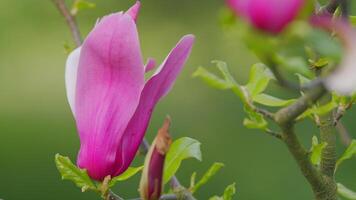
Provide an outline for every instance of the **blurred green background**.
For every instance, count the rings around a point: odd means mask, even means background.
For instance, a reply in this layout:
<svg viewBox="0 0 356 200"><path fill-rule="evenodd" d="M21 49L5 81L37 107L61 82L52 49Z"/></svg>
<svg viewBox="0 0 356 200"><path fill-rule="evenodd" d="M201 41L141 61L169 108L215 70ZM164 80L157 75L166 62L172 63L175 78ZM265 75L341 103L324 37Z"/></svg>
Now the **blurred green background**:
<svg viewBox="0 0 356 200"><path fill-rule="evenodd" d="M242 83L246 81L249 68L256 60L252 53L248 52L238 39L227 35L219 24L219 15L224 1L212 0L144 0L138 23L144 57L155 57L159 63L166 55L183 34L192 33L196 35L197 40L191 57L173 90L157 107L147 134L150 141L167 113L172 116L173 122L172 132L175 138L189 136L197 139L202 142L203 162L192 160L184 162L178 176L183 184L188 185L190 175L196 170L200 176L215 160L227 164L222 171L197 193L198 199L206 199L216 194L221 194L228 184L236 181L237 189L236 199L251 200L270 199L289 200L312 199L312 193L286 148L282 143L260 132L246 129L241 125L244 117L241 102L230 92L218 91L210 88L200 80L192 78L191 74L199 65L210 66L210 61L215 59L226 60L238 81ZM23 1L1 0L0 27L0 198L5 200L40 199L62 200L67 199L100 199L95 193L83 193L70 182L61 180L54 164L54 154L59 153L70 156L75 161L79 143L73 118L66 101L64 86L64 65L66 56L63 45L72 41L63 19L49 0L29 0ZM132 0L92 0L97 4L97 8L79 13L79 23L84 36L93 26L97 18L112 12L125 10L135 2ZM356 190L356 159L345 162L337 175L337 180ZM118 185L115 191L126 197L137 197L138 176L126 183ZM299 134L305 145L310 145L310 137L318 132L311 123L306 122L298 126ZM352 133L356 128L354 121L355 111L350 111L343 120ZM277 93L284 91L277 88Z"/></svg>

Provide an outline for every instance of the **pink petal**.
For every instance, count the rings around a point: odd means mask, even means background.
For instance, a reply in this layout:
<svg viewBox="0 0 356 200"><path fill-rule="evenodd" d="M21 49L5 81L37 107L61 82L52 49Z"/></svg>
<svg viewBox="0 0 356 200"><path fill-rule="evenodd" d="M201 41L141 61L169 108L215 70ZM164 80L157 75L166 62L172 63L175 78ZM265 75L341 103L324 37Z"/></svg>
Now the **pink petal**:
<svg viewBox="0 0 356 200"><path fill-rule="evenodd" d="M268 31L273 33L277 33L283 30L286 25L295 18L303 4L305 0L267 0L269 1L263 0L250 0L248 7L249 19L257 28Z"/></svg>
<svg viewBox="0 0 356 200"><path fill-rule="evenodd" d="M79 64L75 106L77 126L79 133L81 144L81 148L78 157L78 163L79 167L87 169L90 176L95 179L100 180L106 176L114 173L120 165L115 163L116 153L119 143L129 121L133 115L137 107L144 84L144 69L141 55L138 35L135 22L128 14L117 13L105 17L96 25L84 42L81 53Z"/></svg>
<svg viewBox="0 0 356 200"><path fill-rule="evenodd" d="M126 129L117 153L117 162L123 162L122 168L116 172L116 176L126 170L131 163L142 141L150 120L154 108L157 102L164 96L165 96L172 87L177 77L184 65L190 54L194 40L194 35L188 35L183 37L173 50L170 53L161 66L145 85L141 95L140 102L135 113Z"/></svg>
<svg viewBox="0 0 356 200"><path fill-rule="evenodd" d="M138 16L140 9L141 5L140 1L136 1L136 3L125 13L131 16L134 20L135 21L137 21Z"/></svg>
<svg viewBox="0 0 356 200"><path fill-rule="evenodd" d="M156 66L156 62L153 58L149 58L146 64L145 68L145 72L148 72L152 70Z"/></svg>

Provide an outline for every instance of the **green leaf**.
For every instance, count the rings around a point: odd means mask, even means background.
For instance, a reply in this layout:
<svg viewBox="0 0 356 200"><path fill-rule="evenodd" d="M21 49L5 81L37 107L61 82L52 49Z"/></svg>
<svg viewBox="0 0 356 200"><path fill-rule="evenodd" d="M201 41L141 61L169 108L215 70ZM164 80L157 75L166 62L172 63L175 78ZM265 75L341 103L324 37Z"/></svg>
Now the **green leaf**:
<svg viewBox="0 0 356 200"><path fill-rule="evenodd" d="M215 63L222 74L227 82L229 82L232 86L232 90L242 101L245 105L247 104L249 96L245 88L245 87L240 86L235 80L229 71L227 66L225 62L216 60L211 62L214 63Z"/></svg>
<svg viewBox="0 0 356 200"><path fill-rule="evenodd" d="M351 144L349 146L344 153L339 159L336 164L336 168L338 168L339 165L344 161L351 158L356 155L356 140L352 140Z"/></svg>
<svg viewBox="0 0 356 200"><path fill-rule="evenodd" d="M75 0L72 7L71 12L72 15L76 15L79 11L87 9L92 9L96 7L96 4L85 0Z"/></svg>
<svg viewBox="0 0 356 200"><path fill-rule="evenodd" d="M109 187L113 187L117 182L124 181L130 178L135 175L142 170L144 166L139 166L141 167L129 167L125 172L118 176L117 176L110 180L109 185Z"/></svg>
<svg viewBox="0 0 356 200"><path fill-rule="evenodd" d="M190 182L190 188L194 187L195 186L195 182L197 173L195 172L191 175Z"/></svg>
<svg viewBox="0 0 356 200"><path fill-rule="evenodd" d="M246 113L248 114L248 118L245 118L243 122L243 125L248 128L251 129L259 129L266 130L267 128L268 123L267 122L261 114L253 111L251 108L245 106L244 108Z"/></svg>
<svg viewBox="0 0 356 200"><path fill-rule="evenodd" d="M298 76L298 77L300 85L302 85L302 86L307 84L311 82L312 81L308 78L307 78L304 76L298 73L295 74Z"/></svg>
<svg viewBox="0 0 356 200"><path fill-rule="evenodd" d="M281 99L264 93L260 93L262 94L259 94L253 98L253 101L260 104L273 107L281 107L286 106L291 104L296 101L294 99L286 100Z"/></svg>
<svg viewBox="0 0 356 200"><path fill-rule="evenodd" d="M55 161L57 168L61 175L63 180L64 179L69 180L73 182L79 187L81 188L82 192L86 191L87 190L92 190L97 191L97 189L93 182L91 180L86 171L87 170L80 169L74 165L68 157L65 157L58 154L56 154L55 157Z"/></svg>
<svg viewBox="0 0 356 200"><path fill-rule="evenodd" d="M327 66L329 63L330 62L328 58L319 58L317 61L312 63L313 65L314 66L319 68Z"/></svg>
<svg viewBox="0 0 356 200"><path fill-rule="evenodd" d="M336 40L328 33L318 29L311 29L311 31L306 35L305 39L307 43L308 44L315 49L317 53L319 53L320 57L327 57L335 61L339 61L342 56L342 46L339 41Z"/></svg>
<svg viewBox="0 0 356 200"><path fill-rule="evenodd" d="M175 173L176 173L180 166L182 161L185 159L190 158L194 158L200 161L202 160L202 157L200 147L201 143L198 141L194 139L187 137L183 137L173 142L167 154L164 167L164 183L167 183Z"/></svg>
<svg viewBox="0 0 356 200"><path fill-rule="evenodd" d="M323 142L324 143L319 144L318 139L316 136L313 136L312 140L311 157L310 155L311 162L315 165L319 165L321 160L321 156L322 150L326 147L327 143Z"/></svg>
<svg viewBox="0 0 356 200"><path fill-rule="evenodd" d="M261 93L266 89L271 79L274 79L274 77L270 70L263 64L259 63L255 64L251 67L249 78L249 81L246 86L246 87L250 94L252 98Z"/></svg>
<svg viewBox="0 0 356 200"><path fill-rule="evenodd" d="M234 195L235 195L236 192L235 183L232 184L228 186L227 187L224 192L223 197L224 200L232 200Z"/></svg>
<svg viewBox="0 0 356 200"><path fill-rule="evenodd" d="M334 101L330 101L330 102L320 106L314 106L311 108L307 110L301 115L296 119L299 120L308 117L313 117L313 115L317 115L319 116L324 115L330 112L338 106L338 104Z"/></svg>
<svg viewBox="0 0 356 200"><path fill-rule="evenodd" d="M210 86L217 89L221 89L223 90L232 88L232 84L229 82L219 78L219 77L212 73L208 71L204 68L203 67L199 67L193 74L193 77L198 77L200 78Z"/></svg>
<svg viewBox="0 0 356 200"><path fill-rule="evenodd" d="M226 187L226 188L222 197L216 196L212 196L214 197L209 198L209 200L232 200L234 195L235 195L236 192L235 183L234 183L230 185Z"/></svg>
<svg viewBox="0 0 356 200"><path fill-rule="evenodd" d="M306 62L304 58L300 57L287 57L280 55L276 55L274 58L275 62L280 65L284 67L287 70L293 73L297 73L302 74L306 76L311 76L311 72L307 62Z"/></svg>
<svg viewBox="0 0 356 200"><path fill-rule="evenodd" d="M349 20L352 25L355 26L356 26L356 16L349 16Z"/></svg>
<svg viewBox="0 0 356 200"><path fill-rule="evenodd" d="M339 195L347 199L352 200L356 200L356 192L353 191L349 189L340 183L337 183L337 191Z"/></svg>
<svg viewBox="0 0 356 200"><path fill-rule="evenodd" d="M203 176L199 181L197 184L196 184L191 188L190 189L192 193L196 192L201 186L207 183L210 179L212 177L225 165L222 163L214 163L209 169Z"/></svg>

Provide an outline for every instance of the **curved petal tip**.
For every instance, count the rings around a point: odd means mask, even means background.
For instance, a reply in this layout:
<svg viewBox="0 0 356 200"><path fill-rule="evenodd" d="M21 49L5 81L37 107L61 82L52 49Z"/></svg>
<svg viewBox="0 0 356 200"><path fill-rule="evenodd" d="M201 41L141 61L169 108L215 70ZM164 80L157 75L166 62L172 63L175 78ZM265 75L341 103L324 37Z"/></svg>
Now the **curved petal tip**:
<svg viewBox="0 0 356 200"><path fill-rule="evenodd" d="M137 21L138 15L140 10L141 4L141 2L140 1L136 1L136 3L130 8L129 9L126 13L127 14L131 16L134 20L135 21Z"/></svg>

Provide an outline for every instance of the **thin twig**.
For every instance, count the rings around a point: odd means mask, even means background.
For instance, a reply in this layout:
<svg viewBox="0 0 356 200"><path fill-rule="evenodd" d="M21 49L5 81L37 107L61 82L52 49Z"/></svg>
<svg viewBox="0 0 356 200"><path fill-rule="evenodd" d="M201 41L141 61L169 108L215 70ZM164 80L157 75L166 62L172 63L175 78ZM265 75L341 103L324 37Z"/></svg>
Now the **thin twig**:
<svg viewBox="0 0 356 200"><path fill-rule="evenodd" d="M352 138L344 125L340 120L336 125L336 128L340 136L341 140L341 142L342 142L344 146L348 147L351 143L352 142Z"/></svg>
<svg viewBox="0 0 356 200"><path fill-rule="evenodd" d="M265 132L271 136L272 136L280 140L282 140L282 135L279 133L273 131L269 129L265 130Z"/></svg>
<svg viewBox="0 0 356 200"><path fill-rule="evenodd" d="M81 45L82 43L82 41L80 31L78 27L78 25L75 18L70 12L64 0L52 0L53 2L56 6L65 19L70 30L74 41L77 47Z"/></svg>

